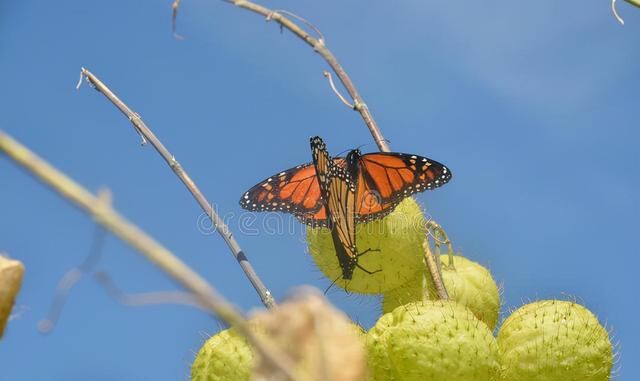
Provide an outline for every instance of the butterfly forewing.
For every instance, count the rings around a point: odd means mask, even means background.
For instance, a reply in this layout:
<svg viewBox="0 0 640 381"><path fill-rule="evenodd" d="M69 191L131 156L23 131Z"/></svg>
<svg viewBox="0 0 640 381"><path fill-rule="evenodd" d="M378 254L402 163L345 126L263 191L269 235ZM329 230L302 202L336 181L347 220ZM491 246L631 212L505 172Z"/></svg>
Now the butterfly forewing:
<svg viewBox="0 0 640 381"><path fill-rule="evenodd" d="M282 211L291 213L297 215L316 212L322 205L320 198L320 190L317 180L314 166L309 163L281 172L266 179L248 190L243 196L240 201L240 205L247 210L256 211Z"/></svg>
<svg viewBox="0 0 640 381"><path fill-rule="evenodd" d="M446 166L422 156L399 153L373 153L360 156L359 164L357 204L357 222L364 222L384 217L392 211L405 198L415 193L440 187L449 181L451 177L451 173Z"/></svg>

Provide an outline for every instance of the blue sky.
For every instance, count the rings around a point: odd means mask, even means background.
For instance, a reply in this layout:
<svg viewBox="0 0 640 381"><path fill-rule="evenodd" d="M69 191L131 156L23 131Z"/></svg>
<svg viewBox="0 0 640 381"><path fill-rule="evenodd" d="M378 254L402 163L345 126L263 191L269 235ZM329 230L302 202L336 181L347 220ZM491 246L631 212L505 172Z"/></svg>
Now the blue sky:
<svg viewBox="0 0 640 381"><path fill-rule="evenodd" d="M622 2L618 6L627 24L622 28L611 16L608 2L503 2L490 4L459 2L331 0L319 2L270 1L264 5L297 13L316 23L360 90L394 150L424 155L449 165L455 177L445 188L417 196L466 256L489 267L504 291L505 312L531 300L548 298L579 299L611 328L621 354L618 381L640 378L637 314L637 220L640 211L637 190L640 186L637 116L640 51L640 11ZM0 2L0 127L92 191L107 187L113 192L115 207L196 269L245 312L261 304L218 235L202 234L197 225L200 209L150 147L143 148L128 122L101 96L88 87L74 90L81 65L98 75L145 119L223 214L242 212L236 201L247 188L271 174L309 160L308 137L321 134L334 154L360 145L365 152L376 149L360 118L337 101L321 73L328 66L303 43L257 16L217 1L183 1L179 19L180 42L171 36L170 2L122 1L98 2ZM1 374L8 380L171 380L188 378L190 364L203 339L219 329L220 323L199 311L177 306L129 308L116 304L92 279L85 279L71 294L56 331L46 337L38 333L35 325L46 313L58 279L87 255L95 229L92 221L5 159L0 157L0 249L26 263L25 282L17 303L19 312L0 343ZM323 288L329 284L313 266L299 235L238 235L239 242L270 289L279 298L295 285L310 284ZM107 270L120 287L130 292L172 289L175 284L118 240L108 236L99 268ZM355 319L370 327L379 315L378 299L332 292L329 298Z"/></svg>

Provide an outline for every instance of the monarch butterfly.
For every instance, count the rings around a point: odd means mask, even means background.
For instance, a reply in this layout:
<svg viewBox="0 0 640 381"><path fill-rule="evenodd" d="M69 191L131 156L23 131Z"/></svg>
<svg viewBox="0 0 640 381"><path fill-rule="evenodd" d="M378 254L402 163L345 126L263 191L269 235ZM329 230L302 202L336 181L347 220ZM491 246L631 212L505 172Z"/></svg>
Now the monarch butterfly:
<svg viewBox="0 0 640 381"><path fill-rule="evenodd" d="M359 255L355 249L355 224L381 218L392 212L403 199L415 193L436 188L446 184L451 178L451 172L446 166L425 157L410 154L385 152L362 154L357 149L350 151L346 158L339 157L331 158L328 154L324 143L320 137L312 137L311 142L314 162L301 165L281 172L268 178L249 189L241 198L240 205L247 210L256 211L280 211L290 213L307 225L331 228L337 254L343 270L343 279L350 279ZM340 227L336 232L336 225Z"/></svg>
<svg viewBox="0 0 640 381"><path fill-rule="evenodd" d="M321 198L325 204L326 222L331 232L334 245L339 262L342 269L343 279L350 279L356 266L370 274L374 273L358 265L358 257L373 249L359 253L356 244L356 229L355 225L356 207L356 192L358 188L358 162L360 155L358 150L352 150L346 157L345 166L341 166L335 163L328 154L325 144L318 136L310 140L313 162L321 193Z"/></svg>

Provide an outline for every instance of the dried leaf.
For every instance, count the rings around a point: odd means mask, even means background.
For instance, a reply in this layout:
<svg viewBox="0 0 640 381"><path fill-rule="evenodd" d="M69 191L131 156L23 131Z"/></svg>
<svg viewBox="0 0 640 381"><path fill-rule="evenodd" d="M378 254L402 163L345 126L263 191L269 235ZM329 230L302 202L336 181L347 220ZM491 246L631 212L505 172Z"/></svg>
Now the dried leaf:
<svg viewBox="0 0 640 381"><path fill-rule="evenodd" d="M8 259L0 254L0 339L2 336L12 309L16 296L20 289L24 271L24 266L20 261Z"/></svg>
<svg viewBox="0 0 640 381"><path fill-rule="evenodd" d="M302 380L360 381L365 379L366 363L364 346L360 336L359 327L352 323L345 314L335 308L314 288L311 292L309 288L300 290L292 298L272 310L256 314L253 320L260 326L277 346L295 362L297 372ZM283 376L269 364L258 360L253 373L252 381L284 380Z"/></svg>

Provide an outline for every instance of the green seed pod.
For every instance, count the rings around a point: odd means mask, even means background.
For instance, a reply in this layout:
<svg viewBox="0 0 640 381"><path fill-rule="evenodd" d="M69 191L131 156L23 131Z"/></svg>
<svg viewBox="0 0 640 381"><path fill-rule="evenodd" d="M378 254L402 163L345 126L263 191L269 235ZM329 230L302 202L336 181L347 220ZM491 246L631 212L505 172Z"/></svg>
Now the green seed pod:
<svg viewBox="0 0 640 381"><path fill-rule="evenodd" d="M484 322L493 331L498 321L500 305L500 291L490 272L484 266L460 256L453 256L454 267L450 269L448 255L441 255L443 281L448 292L450 299L459 303L470 309L478 319ZM422 300L422 288L423 280L421 274L419 277L400 287L384 294L382 306L383 313L389 312L403 304ZM437 299L437 294L432 282L427 282L427 290L429 299Z"/></svg>
<svg viewBox="0 0 640 381"><path fill-rule="evenodd" d="M245 338L233 329L227 329L220 332L208 339L199 351L191 369L191 381L249 381L253 364L254 355L252 349Z"/></svg>
<svg viewBox="0 0 640 381"><path fill-rule="evenodd" d="M498 335L500 358L505 380L532 381L609 381L613 360L612 345L607 331L590 311L577 303L555 300L547 300L528 304L515 311L503 322Z"/></svg>
<svg viewBox="0 0 640 381"><path fill-rule="evenodd" d="M395 380L410 381L493 381L499 379L498 347L494 337L486 325L477 319L469 309L453 301L429 301L406 304L382 316L367 335L367 344L371 381L391 381Z"/></svg>
<svg viewBox="0 0 640 381"><path fill-rule="evenodd" d="M373 274L369 274L359 268L355 269L351 280L342 279L342 271L337 258L330 230L323 228L307 228L307 237L309 251L318 267L330 280L338 279L335 284L352 292L372 294L377 294L397 288L408 281L417 277L424 267L422 260L423 253L422 244L425 238L425 222L423 212L414 199L408 197L388 216L383 219L356 225L356 239L358 250L362 252L369 249L376 250L368 252L359 258L359 265L370 272L377 272Z"/></svg>

